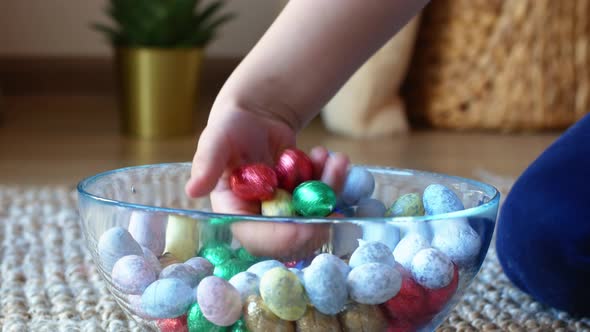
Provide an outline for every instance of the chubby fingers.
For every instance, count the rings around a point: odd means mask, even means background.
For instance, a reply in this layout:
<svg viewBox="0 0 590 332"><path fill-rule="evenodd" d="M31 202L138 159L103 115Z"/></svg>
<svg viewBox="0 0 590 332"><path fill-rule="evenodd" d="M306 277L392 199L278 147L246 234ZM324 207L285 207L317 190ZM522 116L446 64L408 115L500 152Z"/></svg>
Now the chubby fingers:
<svg viewBox="0 0 590 332"><path fill-rule="evenodd" d="M210 193L216 186L228 163L230 156L230 151L227 149L219 149L218 146L230 146L224 142L225 138L220 132L206 128L203 132L199 140L197 149L193 159L191 171L191 176L185 187L186 194L190 197L199 197Z"/></svg>

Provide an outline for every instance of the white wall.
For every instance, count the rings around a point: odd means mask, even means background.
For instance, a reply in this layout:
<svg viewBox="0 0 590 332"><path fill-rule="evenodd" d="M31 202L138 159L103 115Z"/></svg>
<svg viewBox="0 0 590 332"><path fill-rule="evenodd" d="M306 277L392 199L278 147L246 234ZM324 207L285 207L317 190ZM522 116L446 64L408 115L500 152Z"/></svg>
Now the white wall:
<svg viewBox="0 0 590 332"><path fill-rule="evenodd" d="M107 3L107 0L0 0L0 55L55 55L78 56L102 56L110 54L110 48L101 35L89 28L89 24L96 21L109 22L103 14L103 10ZM221 30L219 38L209 46L207 54L221 56L240 56L246 54L273 21L281 7L280 2L273 0L230 0L227 9L236 12L238 16Z"/></svg>

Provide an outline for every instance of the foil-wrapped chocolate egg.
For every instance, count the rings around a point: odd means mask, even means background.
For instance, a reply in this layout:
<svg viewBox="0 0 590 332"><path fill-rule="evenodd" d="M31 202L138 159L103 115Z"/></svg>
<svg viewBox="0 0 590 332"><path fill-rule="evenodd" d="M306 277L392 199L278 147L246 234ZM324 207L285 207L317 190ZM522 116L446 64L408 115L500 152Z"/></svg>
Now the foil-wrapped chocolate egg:
<svg viewBox="0 0 590 332"><path fill-rule="evenodd" d="M292 200L292 195L284 189L277 189L275 196L272 199L261 202L261 214L265 216L294 216L296 215Z"/></svg>
<svg viewBox="0 0 590 332"><path fill-rule="evenodd" d="M179 317L174 318L162 319L156 320L156 325L159 329L160 332L188 332L187 317L188 316L184 315Z"/></svg>
<svg viewBox="0 0 590 332"><path fill-rule="evenodd" d="M222 242L210 242L201 248L198 255L206 259L215 266L220 265L234 257L234 252L231 247L227 244Z"/></svg>
<svg viewBox="0 0 590 332"><path fill-rule="evenodd" d="M246 261L236 258L232 258L221 264L216 266L213 274L226 280L230 280L234 276L239 273L247 270L254 262Z"/></svg>
<svg viewBox="0 0 590 332"><path fill-rule="evenodd" d="M223 332L227 331L227 327L218 326L206 319L198 303L193 303L188 312L187 316L188 332L202 332L204 331L209 332Z"/></svg>
<svg viewBox="0 0 590 332"><path fill-rule="evenodd" d="M166 242L164 252L173 254L174 256L182 261L186 261L190 258L195 256L199 245L199 240L198 221L194 219L182 216L174 215L169 215L166 230Z"/></svg>
<svg viewBox="0 0 590 332"><path fill-rule="evenodd" d="M310 158L301 150L295 148L291 148L284 151L279 158L276 164L275 169L278 179L279 187L291 192L300 184L313 179L313 164Z"/></svg>
<svg viewBox="0 0 590 332"><path fill-rule="evenodd" d="M245 200L258 200L262 201L270 199L274 196L278 183L277 175L273 168L261 163L255 163L242 166L235 169L230 176L230 186L235 195Z"/></svg>
<svg viewBox="0 0 590 332"><path fill-rule="evenodd" d="M342 331L338 319L336 315L326 315L321 313L315 309L311 306L309 306L304 316L297 320L296 324L296 328L297 332L338 332Z"/></svg>
<svg viewBox="0 0 590 332"><path fill-rule="evenodd" d="M339 319L343 331L349 332L358 331L385 331L388 326L388 321L386 316L378 306L365 304L359 304L353 302L348 305L345 311L339 314Z"/></svg>
<svg viewBox="0 0 590 332"><path fill-rule="evenodd" d="M247 328L251 331L262 331L285 332L295 332L295 326L294 322L282 320L268 309L261 297L253 295L248 297L244 306L243 315Z"/></svg>
<svg viewBox="0 0 590 332"><path fill-rule="evenodd" d="M310 217L324 217L331 214L336 204L336 197L335 193L331 187L325 183L317 180L311 180L303 183L296 187L293 193L293 205L296 212L303 216Z"/></svg>

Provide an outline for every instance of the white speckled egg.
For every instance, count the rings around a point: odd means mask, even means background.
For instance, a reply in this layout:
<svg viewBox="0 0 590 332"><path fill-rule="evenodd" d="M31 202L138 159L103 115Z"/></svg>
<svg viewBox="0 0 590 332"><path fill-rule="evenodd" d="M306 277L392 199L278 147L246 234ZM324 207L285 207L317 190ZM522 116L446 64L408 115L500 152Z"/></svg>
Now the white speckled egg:
<svg viewBox="0 0 590 332"><path fill-rule="evenodd" d="M451 220L441 220L434 223L434 235L431 244L432 247L436 248L442 252L458 265L462 267L471 264L479 255L482 243L481 239L477 232L471 227L465 219L453 219Z"/></svg>
<svg viewBox="0 0 590 332"><path fill-rule="evenodd" d="M410 270L412 261L412 260L418 251L431 247L430 246L429 242L421 235L417 233L409 233L401 239L395 248L393 252L393 256L397 262L403 266L406 270Z"/></svg>
<svg viewBox="0 0 590 332"><path fill-rule="evenodd" d="M432 248L429 248L418 251L412 260L411 269L412 276L416 282L425 287L431 289L438 289L449 285L453 278L454 268L452 261L443 253L436 249Z"/></svg>

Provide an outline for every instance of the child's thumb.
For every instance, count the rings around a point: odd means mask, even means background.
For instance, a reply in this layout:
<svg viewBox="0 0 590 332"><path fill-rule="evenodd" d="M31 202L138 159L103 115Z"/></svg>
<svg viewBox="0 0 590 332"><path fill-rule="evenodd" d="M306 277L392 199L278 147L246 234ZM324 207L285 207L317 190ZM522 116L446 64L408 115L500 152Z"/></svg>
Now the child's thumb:
<svg viewBox="0 0 590 332"><path fill-rule="evenodd" d="M199 197L209 194L215 187L226 167L229 157L229 151L225 148L220 148L223 146L221 137L209 131L205 130L201 136L196 153L193 159L191 171L191 176L185 187L186 194L190 197Z"/></svg>

